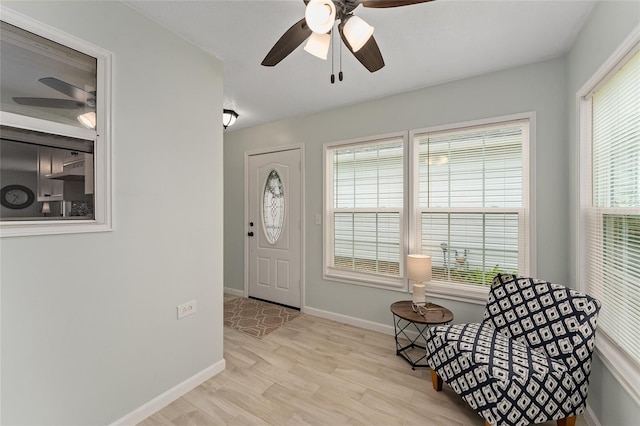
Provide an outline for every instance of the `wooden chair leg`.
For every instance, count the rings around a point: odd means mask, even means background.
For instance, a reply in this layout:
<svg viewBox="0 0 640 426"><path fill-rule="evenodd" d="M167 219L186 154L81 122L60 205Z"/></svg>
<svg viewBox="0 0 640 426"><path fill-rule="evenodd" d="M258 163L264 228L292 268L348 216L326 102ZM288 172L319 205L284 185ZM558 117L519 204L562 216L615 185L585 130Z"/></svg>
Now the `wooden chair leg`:
<svg viewBox="0 0 640 426"><path fill-rule="evenodd" d="M485 426L492 426L489 422L485 420Z"/></svg>
<svg viewBox="0 0 640 426"><path fill-rule="evenodd" d="M438 376L436 372L432 369L431 372L432 383L434 390L438 391L442 391L443 380Z"/></svg>
<svg viewBox="0 0 640 426"><path fill-rule="evenodd" d="M577 417L575 416L570 416L565 418L557 420L557 426L575 426Z"/></svg>

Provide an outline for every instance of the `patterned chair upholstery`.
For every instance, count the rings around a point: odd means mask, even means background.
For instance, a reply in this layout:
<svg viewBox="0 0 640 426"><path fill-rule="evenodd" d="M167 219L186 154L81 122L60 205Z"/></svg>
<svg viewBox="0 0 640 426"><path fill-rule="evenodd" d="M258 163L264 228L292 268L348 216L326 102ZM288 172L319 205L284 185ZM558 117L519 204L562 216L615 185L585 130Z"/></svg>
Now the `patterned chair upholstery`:
<svg viewBox="0 0 640 426"><path fill-rule="evenodd" d="M441 390L443 380L491 425L525 425L557 419L559 425L575 425L575 416L585 411L597 316L601 305L596 299L563 286L536 279L500 274L494 277L482 323L449 325L430 328L427 333L427 361L432 369L433 386L437 391Z"/></svg>

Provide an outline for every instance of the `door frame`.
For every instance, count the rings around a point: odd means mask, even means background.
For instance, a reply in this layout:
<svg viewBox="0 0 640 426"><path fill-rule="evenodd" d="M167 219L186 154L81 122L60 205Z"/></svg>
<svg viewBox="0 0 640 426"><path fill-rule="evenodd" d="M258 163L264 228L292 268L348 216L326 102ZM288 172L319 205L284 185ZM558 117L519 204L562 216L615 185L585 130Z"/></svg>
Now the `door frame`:
<svg viewBox="0 0 640 426"><path fill-rule="evenodd" d="M249 294L249 267L250 263L249 259L250 253L249 240L247 237L249 217L249 207L250 203L249 196L249 161L251 156L265 154L296 150L300 150L301 195L300 193L300 250L301 260L300 271L301 275L300 280L300 310L302 311L304 307L305 294L306 260L305 248L306 244L305 195L306 191L305 184L305 148L304 144L294 144L282 146L257 149L245 151L244 156L244 221L243 225L244 251L244 283L243 296L246 298Z"/></svg>

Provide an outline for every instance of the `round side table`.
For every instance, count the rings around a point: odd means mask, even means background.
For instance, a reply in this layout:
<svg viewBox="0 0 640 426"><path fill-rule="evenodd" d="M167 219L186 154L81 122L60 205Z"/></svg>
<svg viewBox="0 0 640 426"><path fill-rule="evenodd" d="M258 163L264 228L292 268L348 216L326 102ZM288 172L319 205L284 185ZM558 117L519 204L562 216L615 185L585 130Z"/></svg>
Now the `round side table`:
<svg viewBox="0 0 640 426"><path fill-rule="evenodd" d="M411 366L414 370L417 368L428 368L429 366L426 362L426 339L424 332L431 326L450 323L454 317L452 312L447 308L431 303L427 303L427 305L414 310L412 301L399 301L392 304L390 308L393 315L396 347L396 354L403 357ZM421 349L421 356L411 356L410 349Z"/></svg>

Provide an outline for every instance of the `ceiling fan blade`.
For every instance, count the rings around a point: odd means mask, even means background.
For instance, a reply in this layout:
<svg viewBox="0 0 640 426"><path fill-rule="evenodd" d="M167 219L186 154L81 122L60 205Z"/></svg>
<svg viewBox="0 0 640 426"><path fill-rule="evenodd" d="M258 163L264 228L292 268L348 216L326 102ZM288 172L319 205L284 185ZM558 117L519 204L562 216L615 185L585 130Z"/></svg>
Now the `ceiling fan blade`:
<svg viewBox="0 0 640 426"><path fill-rule="evenodd" d="M422 3L433 1L434 0L361 0L358 2L365 7L374 8L387 8L404 6Z"/></svg>
<svg viewBox="0 0 640 426"><path fill-rule="evenodd" d="M88 92L80 88L70 84L66 82L53 77L46 77L44 78L40 78L38 81L59 92L60 92L77 100L83 102L89 97L95 97L95 92Z"/></svg>
<svg viewBox="0 0 640 426"><path fill-rule="evenodd" d="M379 70L385 66L384 60L382 56L379 48L373 36L367 41L361 49L356 52L353 51L343 32L343 26L339 25L338 27L342 40L347 47L359 61L363 65L372 73Z"/></svg>
<svg viewBox="0 0 640 426"><path fill-rule="evenodd" d="M305 18L303 18L286 31L276 43L265 57L261 64L264 66L274 66L295 50L295 49L311 35L312 31L307 25Z"/></svg>
<svg viewBox="0 0 640 426"><path fill-rule="evenodd" d="M85 107L87 105L85 103L74 100L60 99L44 98L20 97L13 97L13 100L17 103L22 105L42 107L52 108L69 109L77 109Z"/></svg>

